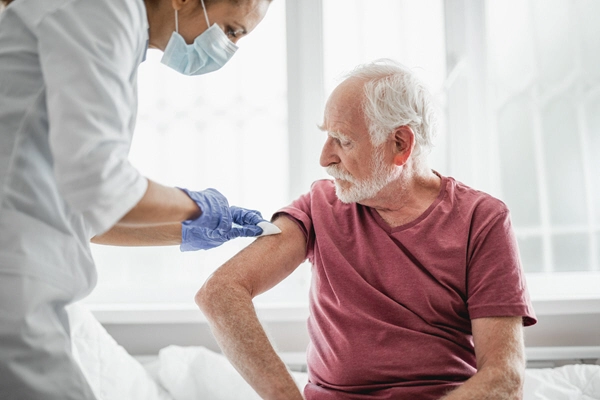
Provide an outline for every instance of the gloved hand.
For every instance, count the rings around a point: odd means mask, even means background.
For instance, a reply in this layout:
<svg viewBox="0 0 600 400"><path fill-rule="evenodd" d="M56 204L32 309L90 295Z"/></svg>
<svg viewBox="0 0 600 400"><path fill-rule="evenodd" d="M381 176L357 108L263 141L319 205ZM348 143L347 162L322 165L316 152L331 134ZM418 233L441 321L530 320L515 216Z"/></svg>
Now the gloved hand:
<svg viewBox="0 0 600 400"><path fill-rule="evenodd" d="M234 206L230 207L226 198L215 189L208 189L198 192L181 189L198 204L202 211L201 216L194 220L189 220L182 223L182 241L180 251L187 251L214 248L231 239L242 236L251 237L258 236L263 232L261 228L255 225L264 220L259 211L249 210Z"/></svg>

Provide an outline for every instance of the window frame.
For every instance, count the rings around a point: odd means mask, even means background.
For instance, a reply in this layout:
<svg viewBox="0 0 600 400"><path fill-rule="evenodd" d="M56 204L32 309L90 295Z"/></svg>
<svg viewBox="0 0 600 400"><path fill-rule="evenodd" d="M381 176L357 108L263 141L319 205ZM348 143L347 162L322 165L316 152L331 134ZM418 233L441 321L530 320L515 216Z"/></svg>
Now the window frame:
<svg viewBox="0 0 600 400"><path fill-rule="evenodd" d="M305 193L312 183L315 176L319 176L322 172L318 163L305 162L312 160L320 154L322 143L322 136L308 134L316 130L315 121L322 119L325 100L323 41L323 7L322 0L286 0L287 69L288 77L288 120L289 166L290 176L289 189L290 201Z"/></svg>

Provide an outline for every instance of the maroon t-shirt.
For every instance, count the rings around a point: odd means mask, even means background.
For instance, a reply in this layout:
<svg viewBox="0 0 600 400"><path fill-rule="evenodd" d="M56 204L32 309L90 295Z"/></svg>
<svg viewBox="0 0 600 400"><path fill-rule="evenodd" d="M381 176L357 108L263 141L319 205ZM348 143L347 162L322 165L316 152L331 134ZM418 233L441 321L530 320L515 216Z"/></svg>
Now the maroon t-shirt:
<svg viewBox="0 0 600 400"><path fill-rule="evenodd" d="M345 204L339 201L332 180L315 181L310 191L278 212L293 217L307 237L307 256L313 267L308 326L310 338L308 353L309 382L304 391L307 400L354 399L437 399L476 373L476 360L472 341L471 320L484 317L522 316L526 326L537 322L529 298L507 207L501 201L447 177L442 177L440 194L431 206L417 219L405 225L391 228L374 209L357 204Z"/></svg>

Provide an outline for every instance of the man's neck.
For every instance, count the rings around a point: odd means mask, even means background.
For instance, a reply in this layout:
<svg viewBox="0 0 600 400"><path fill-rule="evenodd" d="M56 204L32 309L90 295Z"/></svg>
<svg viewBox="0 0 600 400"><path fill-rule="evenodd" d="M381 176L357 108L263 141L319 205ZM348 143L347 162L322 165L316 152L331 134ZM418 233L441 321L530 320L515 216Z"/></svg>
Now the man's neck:
<svg viewBox="0 0 600 400"><path fill-rule="evenodd" d="M384 220L392 227L400 226L408 223L416 219L425 212L430 205L435 201L439 194L441 187L441 177L429 169L425 172L421 173L404 174L397 180L391 183L379 192L376 197L360 203L375 209Z"/></svg>

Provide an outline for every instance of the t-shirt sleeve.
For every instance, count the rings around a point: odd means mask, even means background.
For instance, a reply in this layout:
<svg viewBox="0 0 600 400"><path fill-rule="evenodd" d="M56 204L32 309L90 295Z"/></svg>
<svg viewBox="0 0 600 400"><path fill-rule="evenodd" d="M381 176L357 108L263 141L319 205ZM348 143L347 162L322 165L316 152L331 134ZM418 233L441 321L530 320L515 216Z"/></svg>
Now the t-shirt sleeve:
<svg viewBox="0 0 600 400"><path fill-rule="evenodd" d="M505 210L487 221L480 229L475 231L471 245L470 257L467 272L467 302L470 319L489 317L516 316L522 316L524 325L529 326L537 322L527 289L524 273L520 261L517 242L512 227L508 210Z"/></svg>
<svg viewBox="0 0 600 400"><path fill-rule="evenodd" d="M296 223L303 233L307 242L307 257L311 257L312 250L315 239L312 217L311 206L312 193L310 192L301 196L289 205L279 210L273 215L272 220L273 220L282 215L285 215L289 217Z"/></svg>
<svg viewBox="0 0 600 400"><path fill-rule="evenodd" d="M36 25L40 62L44 76L48 114L50 148L54 159L54 173L60 192L71 207L82 215L94 234L99 234L110 228L140 200L147 188L147 182L128 160L137 106L135 75L145 47L144 11L142 2L126 1L70 1L44 16Z"/></svg>

